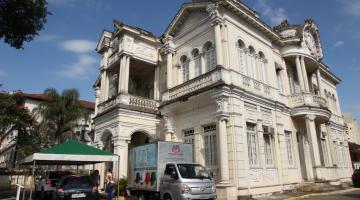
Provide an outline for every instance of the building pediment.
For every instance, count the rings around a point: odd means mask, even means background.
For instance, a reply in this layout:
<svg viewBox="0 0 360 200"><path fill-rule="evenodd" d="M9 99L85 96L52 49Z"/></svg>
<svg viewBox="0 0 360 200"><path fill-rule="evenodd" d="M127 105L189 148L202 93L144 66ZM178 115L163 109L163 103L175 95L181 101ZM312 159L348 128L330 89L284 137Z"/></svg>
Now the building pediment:
<svg viewBox="0 0 360 200"><path fill-rule="evenodd" d="M113 33L109 31L105 30L104 30L100 39L96 48L96 49L97 52L101 52L109 47L110 47L110 43Z"/></svg>

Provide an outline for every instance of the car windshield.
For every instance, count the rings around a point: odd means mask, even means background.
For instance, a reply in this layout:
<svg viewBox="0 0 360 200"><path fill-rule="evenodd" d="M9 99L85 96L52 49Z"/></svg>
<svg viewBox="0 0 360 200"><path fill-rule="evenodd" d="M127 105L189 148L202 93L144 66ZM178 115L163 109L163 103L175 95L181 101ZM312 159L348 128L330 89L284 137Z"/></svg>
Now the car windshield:
<svg viewBox="0 0 360 200"><path fill-rule="evenodd" d="M177 166L179 170L181 177L191 179L212 179L212 178L209 173L204 167L200 165L190 164L178 164Z"/></svg>
<svg viewBox="0 0 360 200"><path fill-rule="evenodd" d="M64 179L61 185L65 188L92 188L94 185L94 183L91 177L89 176L69 176Z"/></svg>

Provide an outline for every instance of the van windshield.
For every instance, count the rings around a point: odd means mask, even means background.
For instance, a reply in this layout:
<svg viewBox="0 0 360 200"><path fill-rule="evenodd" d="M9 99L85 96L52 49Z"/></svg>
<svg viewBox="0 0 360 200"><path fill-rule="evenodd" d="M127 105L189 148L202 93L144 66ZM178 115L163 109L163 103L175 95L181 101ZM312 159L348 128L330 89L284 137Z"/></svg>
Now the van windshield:
<svg viewBox="0 0 360 200"><path fill-rule="evenodd" d="M190 164L178 164L177 166L179 170L179 172L182 178L193 179L212 179L212 178L209 173L204 167L200 165Z"/></svg>

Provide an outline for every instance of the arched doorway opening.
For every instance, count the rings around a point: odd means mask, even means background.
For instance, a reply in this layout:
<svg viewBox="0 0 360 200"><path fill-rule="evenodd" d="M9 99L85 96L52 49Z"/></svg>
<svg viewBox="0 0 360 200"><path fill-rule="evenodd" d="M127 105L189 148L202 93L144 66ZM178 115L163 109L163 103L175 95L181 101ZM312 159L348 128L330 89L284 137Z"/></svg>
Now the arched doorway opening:
<svg viewBox="0 0 360 200"><path fill-rule="evenodd" d="M150 138L147 133L139 131L136 131L138 132L134 132L131 136L131 139L129 144L128 145L128 156L129 160L132 153L132 149L135 147L140 146L146 144L148 144L150 142ZM128 177L130 177L129 174L130 173L129 169L130 165L128 165Z"/></svg>
<svg viewBox="0 0 360 200"><path fill-rule="evenodd" d="M101 140L103 144L103 150L110 151L110 152L114 153L114 142L112 140L112 133L110 131L106 130L102 133ZM108 169L113 170L113 162L105 162L105 168L103 176L104 178Z"/></svg>

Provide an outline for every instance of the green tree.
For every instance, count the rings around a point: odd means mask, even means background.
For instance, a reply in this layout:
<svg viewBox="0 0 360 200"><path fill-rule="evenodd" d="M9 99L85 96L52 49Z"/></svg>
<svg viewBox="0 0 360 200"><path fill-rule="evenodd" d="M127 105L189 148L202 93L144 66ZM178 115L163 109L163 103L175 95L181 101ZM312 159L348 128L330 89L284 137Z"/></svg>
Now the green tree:
<svg viewBox="0 0 360 200"><path fill-rule="evenodd" d="M0 39L2 39L12 47L18 49L23 48L23 43L28 42L34 39L34 37L38 35L38 32L44 29L44 25L46 22L46 17L51 14L47 9L47 4L46 0L0 0Z"/></svg>
<svg viewBox="0 0 360 200"><path fill-rule="evenodd" d="M33 123L33 119L31 115L27 110L23 108L24 100L23 96L19 93L10 94L5 92L0 92L0 137L4 135L7 131L10 131L10 129L18 129L27 127Z"/></svg>
<svg viewBox="0 0 360 200"><path fill-rule="evenodd" d="M86 108L83 106L79 100L79 92L75 89L67 89L63 91L61 95L53 88L47 88L44 93L47 97L47 101L39 105L39 113L43 119L41 123L46 132L53 135L56 143L60 143L63 136L67 131L73 134L73 129L76 124L76 121L83 117L87 112Z"/></svg>

